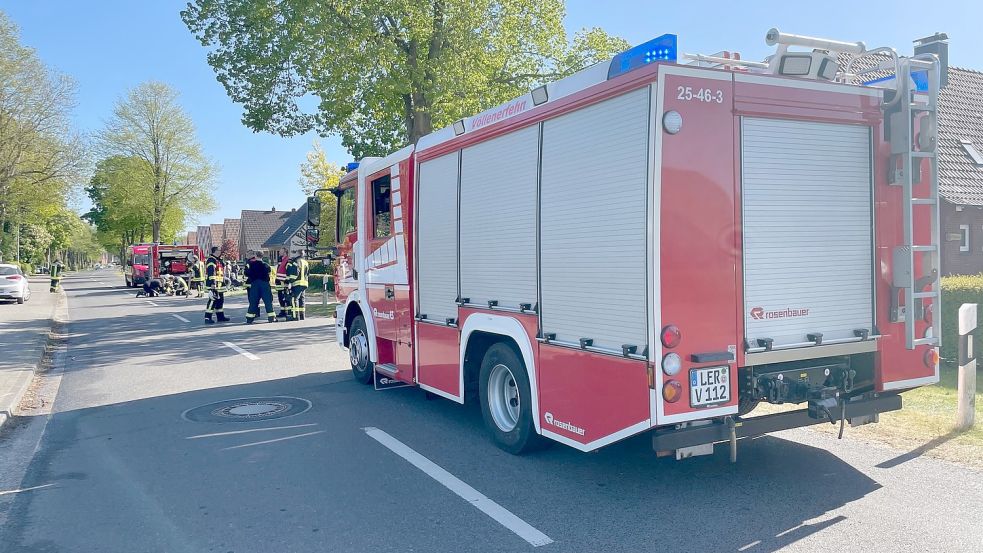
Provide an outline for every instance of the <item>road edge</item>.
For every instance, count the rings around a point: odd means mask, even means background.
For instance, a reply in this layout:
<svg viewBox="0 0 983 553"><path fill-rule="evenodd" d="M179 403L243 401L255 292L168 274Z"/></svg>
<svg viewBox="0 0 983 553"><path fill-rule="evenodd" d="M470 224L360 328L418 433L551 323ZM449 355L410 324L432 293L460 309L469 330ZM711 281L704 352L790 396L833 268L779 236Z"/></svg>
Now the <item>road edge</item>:
<svg viewBox="0 0 983 553"><path fill-rule="evenodd" d="M21 381L13 395L0 401L0 432L16 413L15 412L29 389L34 379L42 370L50 360L62 335L61 328L69 319L68 312L67 297L63 289L60 289L48 318L49 326L45 332L44 347L40 356L32 368L22 372Z"/></svg>

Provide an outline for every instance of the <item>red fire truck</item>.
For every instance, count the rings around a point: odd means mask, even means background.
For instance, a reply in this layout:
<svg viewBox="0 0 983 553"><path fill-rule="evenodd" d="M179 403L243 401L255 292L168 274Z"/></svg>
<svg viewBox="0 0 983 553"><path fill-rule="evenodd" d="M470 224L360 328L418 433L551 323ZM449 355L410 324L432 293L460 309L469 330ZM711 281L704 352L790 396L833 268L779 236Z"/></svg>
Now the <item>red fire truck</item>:
<svg viewBox="0 0 983 553"><path fill-rule="evenodd" d="M936 111L941 65L936 55L898 56L894 50L770 31L766 39L777 51L765 62L740 61L736 56L689 56L690 64L677 62L676 37L668 34L434 133L386 157L365 159L342 179L338 194L337 343L348 349L355 379L398 381L460 403L478 401L492 439L505 450L520 454L548 438L587 452L642 432L650 432L655 451L680 457L711 453L716 442L729 442L734 457L738 439L816 423L875 423L879 413L901 408L900 391L938 382L939 255ZM759 402L802 404L799 410L749 417Z"/></svg>
<svg viewBox="0 0 983 553"><path fill-rule="evenodd" d="M151 279L158 278L164 274L185 275L191 272L190 256L194 255L199 259L204 259L200 247L195 245L153 244L155 243L130 245L127 249L124 270L124 278L127 287L138 286Z"/></svg>

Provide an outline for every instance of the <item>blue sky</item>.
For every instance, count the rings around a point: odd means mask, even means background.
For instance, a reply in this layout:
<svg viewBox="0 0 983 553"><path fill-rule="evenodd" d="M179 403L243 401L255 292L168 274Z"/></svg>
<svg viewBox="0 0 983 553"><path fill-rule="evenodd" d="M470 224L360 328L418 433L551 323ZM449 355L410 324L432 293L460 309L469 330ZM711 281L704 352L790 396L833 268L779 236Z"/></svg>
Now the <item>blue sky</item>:
<svg viewBox="0 0 983 553"><path fill-rule="evenodd" d="M203 149L222 169L216 185L220 208L199 222L203 224L237 216L242 209L288 209L304 202L298 186L299 166L317 138L331 160L342 163L352 160L336 138L320 139L313 134L289 139L250 131L240 124L241 109L230 101L205 60L205 52L185 28L178 15L186 2L170 0L98 0L93 2L38 0L0 0L0 7L20 28L23 42L36 49L45 62L76 78L79 88L76 122L82 130L95 131L111 111L114 101L126 90L150 78L167 82L180 91L182 103L195 122ZM950 64L983 71L983 34L979 30L983 15L983 1L888 2L826 1L812 3L767 1L728 2L718 1L689 2L569 0L566 26L571 31L587 26L598 26L635 44L667 32L679 34L681 51L706 54L722 50L739 51L745 59L761 59L771 51L764 43L765 32L773 26L787 32L866 42L868 47L893 46L903 53L910 53L912 40L941 30L950 34ZM892 11L888 8L909 5Z"/></svg>

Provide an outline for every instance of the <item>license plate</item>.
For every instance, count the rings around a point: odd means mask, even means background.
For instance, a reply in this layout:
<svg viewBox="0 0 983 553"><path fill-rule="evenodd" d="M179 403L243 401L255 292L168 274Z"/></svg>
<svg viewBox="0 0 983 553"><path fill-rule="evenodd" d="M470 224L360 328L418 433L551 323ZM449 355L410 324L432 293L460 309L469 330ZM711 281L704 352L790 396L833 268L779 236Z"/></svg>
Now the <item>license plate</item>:
<svg viewBox="0 0 983 553"><path fill-rule="evenodd" d="M725 366L690 369L690 403L692 407L706 407L724 404L730 401L730 392L729 367Z"/></svg>

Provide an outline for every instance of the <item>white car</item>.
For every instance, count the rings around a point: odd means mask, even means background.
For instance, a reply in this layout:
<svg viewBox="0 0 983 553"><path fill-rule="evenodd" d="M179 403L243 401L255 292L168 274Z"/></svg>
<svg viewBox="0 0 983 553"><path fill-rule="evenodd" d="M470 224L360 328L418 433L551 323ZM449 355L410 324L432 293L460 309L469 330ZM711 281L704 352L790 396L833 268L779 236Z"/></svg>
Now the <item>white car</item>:
<svg viewBox="0 0 983 553"><path fill-rule="evenodd" d="M0 264L0 300L7 299L16 300L18 304L22 304L26 301L30 299L31 293L28 280L19 267L15 265L5 264Z"/></svg>

